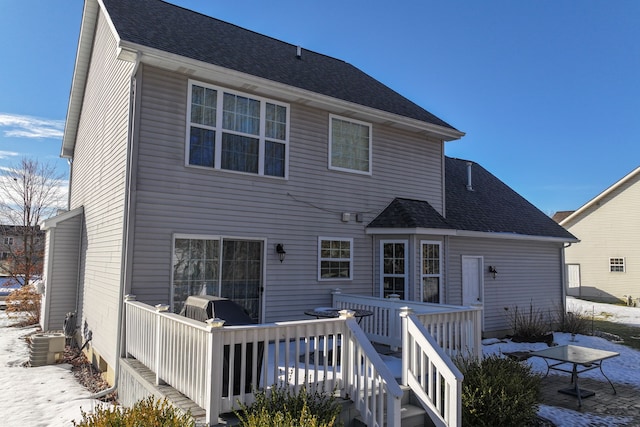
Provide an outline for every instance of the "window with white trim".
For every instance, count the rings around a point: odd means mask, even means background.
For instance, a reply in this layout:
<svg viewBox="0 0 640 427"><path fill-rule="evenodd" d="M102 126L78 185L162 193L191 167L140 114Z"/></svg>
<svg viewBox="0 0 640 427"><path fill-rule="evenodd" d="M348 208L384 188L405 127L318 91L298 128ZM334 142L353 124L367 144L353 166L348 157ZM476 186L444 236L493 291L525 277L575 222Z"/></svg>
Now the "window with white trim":
<svg viewBox="0 0 640 427"><path fill-rule="evenodd" d="M14 243L14 237L4 237L4 244L7 245L13 245Z"/></svg>
<svg viewBox="0 0 640 427"><path fill-rule="evenodd" d="M440 291L442 281L441 254L441 242L421 241L421 287L422 301L432 303L440 303L441 296Z"/></svg>
<svg viewBox="0 0 640 427"><path fill-rule="evenodd" d="M353 253L352 249L353 243L353 238L343 238L319 237L318 242L318 280L351 280L353 275Z"/></svg>
<svg viewBox="0 0 640 427"><path fill-rule="evenodd" d="M188 165L253 174L286 178L288 171L287 161L289 126L289 106L286 104L201 83L189 81L186 159Z"/></svg>
<svg viewBox="0 0 640 427"><path fill-rule="evenodd" d="M329 144L329 169L345 171L366 174L371 174L371 163L372 155L371 142L372 128L371 124L333 115L330 115Z"/></svg>
<svg viewBox="0 0 640 427"><path fill-rule="evenodd" d="M625 258L609 258L610 273L611 272L625 272Z"/></svg>

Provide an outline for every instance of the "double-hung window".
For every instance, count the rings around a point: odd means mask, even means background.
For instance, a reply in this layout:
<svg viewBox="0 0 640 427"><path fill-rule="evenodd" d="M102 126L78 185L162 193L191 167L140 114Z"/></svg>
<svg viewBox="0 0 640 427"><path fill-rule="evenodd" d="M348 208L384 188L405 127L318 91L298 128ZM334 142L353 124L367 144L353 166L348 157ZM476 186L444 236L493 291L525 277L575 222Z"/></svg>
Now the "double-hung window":
<svg viewBox="0 0 640 427"><path fill-rule="evenodd" d="M329 148L329 169L339 170L364 174L371 174L371 170L372 148L371 140L372 129L371 124L337 116L330 115Z"/></svg>
<svg viewBox="0 0 640 427"><path fill-rule="evenodd" d="M353 243L353 239L349 238L342 238L320 237L318 240L319 264L318 280L351 280L353 275L353 253L352 249Z"/></svg>
<svg viewBox="0 0 640 427"><path fill-rule="evenodd" d="M7 245L13 245L14 243L14 238L12 237L4 237L4 244Z"/></svg>
<svg viewBox="0 0 640 427"><path fill-rule="evenodd" d="M619 258L609 258L609 262L610 272L625 272L625 258L621 258L617 257Z"/></svg>
<svg viewBox="0 0 640 427"><path fill-rule="evenodd" d="M289 108L286 104L232 91L217 87L191 81L189 85L188 113L187 160L188 165L285 178L287 174L287 163L289 124Z"/></svg>

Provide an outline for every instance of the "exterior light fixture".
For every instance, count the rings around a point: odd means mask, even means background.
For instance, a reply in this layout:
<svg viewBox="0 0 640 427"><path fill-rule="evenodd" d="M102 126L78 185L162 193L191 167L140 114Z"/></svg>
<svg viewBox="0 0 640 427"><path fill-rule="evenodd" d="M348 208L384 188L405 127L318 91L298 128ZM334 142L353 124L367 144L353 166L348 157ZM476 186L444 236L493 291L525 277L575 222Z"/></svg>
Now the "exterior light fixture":
<svg viewBox="0 0 640 427"><path fill-rule="evenodd" d="M496 279L497 273L498 273L496 267L494 266L489 266L488 268L488 272L493 275L493 279Z"/></svg>
<svg viewBox="0 0 640 427"><path fill-rule="evenodd" d="M275 247L277 255L278 254L280 262L282 263L283 262L285 258L286 252L282 243L278 243Z"/></svg>

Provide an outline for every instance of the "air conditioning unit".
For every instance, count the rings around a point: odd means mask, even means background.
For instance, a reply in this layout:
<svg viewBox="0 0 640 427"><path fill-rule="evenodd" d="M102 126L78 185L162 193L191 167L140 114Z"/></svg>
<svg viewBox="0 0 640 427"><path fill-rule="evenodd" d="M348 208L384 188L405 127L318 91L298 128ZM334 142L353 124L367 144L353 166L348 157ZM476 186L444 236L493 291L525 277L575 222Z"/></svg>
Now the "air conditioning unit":
<svg viewBox="0 0 640 427"><path fill-rule="evenodd" d="M32 367L54 364L62 358L65 346L65 337L64 333L38 333L31 336L30 357L30 363Z"/></svg>

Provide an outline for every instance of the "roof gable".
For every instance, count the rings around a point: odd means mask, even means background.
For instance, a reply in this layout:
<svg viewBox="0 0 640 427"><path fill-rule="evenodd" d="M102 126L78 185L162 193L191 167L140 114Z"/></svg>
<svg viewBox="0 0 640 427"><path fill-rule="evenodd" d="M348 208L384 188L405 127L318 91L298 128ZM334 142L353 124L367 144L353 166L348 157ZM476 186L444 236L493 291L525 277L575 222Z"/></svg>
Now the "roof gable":
<svg viewBox="0 0 640 427"><path fill-rule="evenodd" d="M348 63L306 49L298 59L296 46L159 0L102 0L108 15L121 41L160 50L314 92L320 94L454 130L452 126Z"/></svg>

